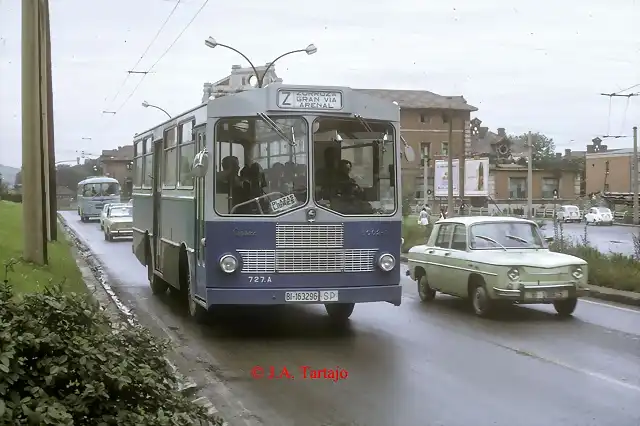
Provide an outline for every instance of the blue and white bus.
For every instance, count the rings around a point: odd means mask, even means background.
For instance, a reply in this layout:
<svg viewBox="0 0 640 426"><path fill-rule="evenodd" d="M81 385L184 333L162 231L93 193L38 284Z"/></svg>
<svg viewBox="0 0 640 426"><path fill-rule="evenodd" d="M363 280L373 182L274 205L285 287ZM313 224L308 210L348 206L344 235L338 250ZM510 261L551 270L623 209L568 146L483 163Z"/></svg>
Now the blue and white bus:
<svg viewBox="0 0 640 426"><path fill-rule="evenodd" d="M115 179L108 177L90 177L78 183L78 187L77 194L78 214L83 222L87 222L91 219L99 218L105 204L116 203L120 203L121 197L121 188L119 182Z"/></svg>
<svg viewBox="0 0 640 426"><path fill-rule="evenodd" d="M298 86L275 84L211 100L134 137L133 251L141 263L146 266L153 293L170 292L188 301L190 315L200 317L219 305L324 304L330 317L342 321L348 320L356 303L384 301L399 306L401 302L399 253L401 237L400 132L398 105L346 87Z"/></svg>

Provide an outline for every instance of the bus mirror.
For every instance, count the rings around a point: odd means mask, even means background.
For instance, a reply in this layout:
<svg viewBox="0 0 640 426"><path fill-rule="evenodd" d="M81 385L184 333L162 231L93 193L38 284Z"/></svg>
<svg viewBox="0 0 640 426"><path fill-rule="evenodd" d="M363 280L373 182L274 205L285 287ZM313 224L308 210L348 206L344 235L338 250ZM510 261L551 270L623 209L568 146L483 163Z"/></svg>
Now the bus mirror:
<svg viewBox="0 0 640 426"><path fill-rule="evenodd" d="M192 173L196 178L200 178L205 176L208 170L209 162L208 153L206 149L201 151L194 157L192 169Z"/></svg>
<svg viewBox="0 0 640 426"><path fill-rule="evenodd" d="M404 146L404 153L405 157L408 162L414 162L415 160L415 155L414 151L410 145L406 144Z"/></svg>

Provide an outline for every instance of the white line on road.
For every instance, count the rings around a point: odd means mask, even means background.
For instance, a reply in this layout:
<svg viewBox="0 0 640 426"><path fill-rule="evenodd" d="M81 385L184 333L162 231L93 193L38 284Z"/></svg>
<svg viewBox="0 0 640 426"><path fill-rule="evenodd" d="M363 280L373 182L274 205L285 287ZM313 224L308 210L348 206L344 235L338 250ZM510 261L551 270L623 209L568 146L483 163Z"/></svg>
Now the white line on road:
<svg viewBox="0 0 640 426"><path fill-rule="evenodd" d="M608 303L605 303L591 300L581 299L580 298L580 302L588 303L605 307L616 309L621 311L633 313L638 314L640 314L640 310L633 309L619 306Z"/></svg>

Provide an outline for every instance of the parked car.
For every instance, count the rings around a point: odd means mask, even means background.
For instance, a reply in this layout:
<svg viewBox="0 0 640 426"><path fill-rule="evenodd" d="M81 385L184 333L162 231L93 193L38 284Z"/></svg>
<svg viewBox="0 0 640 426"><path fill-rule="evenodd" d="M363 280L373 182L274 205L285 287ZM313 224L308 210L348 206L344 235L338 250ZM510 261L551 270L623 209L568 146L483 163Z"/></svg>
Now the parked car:
<svg viewBox="0 0 640 426"><path fill-rule="evenodd" d="M113 241L114 238L125 237L133 237L133 229L132 206L122 204L120 205L112 205L104 221L104 239L107 241Z"/></svg>
<svg viewBox="0 0 640 426"><path fill-rule="evenodd" d="M435 223L427 244L413 247L408 252L408 275L417 282L420 299L424 302L432 301L438 292L469 299L477 316L488 316L499 304L553 304L558 314L562 316L569 316L574 312L579 297L587 294L588 263L577 257L550 251L546 243L552 241L552 237L543 237L537 224L530 220L515 218L476 216L468 216L440 220Z"/></svg>
<svg viewBox="0 0 640 426"><path fill-rule="evenodd" d="M99 218L100 228L102 231L104 228L104 221L106 217L107 217L111 207L118 206L122 206L127 204L119 203L107 203L109 204L105 204Z"/></svg>
<svg viewBox="0 0 640 426"><path fill-rule="evenodd" d="M614 216L612 212L609 208L603 207L593 207L589 209L585 215L585 220L586 224L605 225L613 225Z"/></svg>
<svg viewBox="0 0 640 426"><path fill-rule="evenodd" d="M566 222L581 222L582 216L580 210L577 206L573 205L564 205L559 207L556 213L556 220Z"/></svg>

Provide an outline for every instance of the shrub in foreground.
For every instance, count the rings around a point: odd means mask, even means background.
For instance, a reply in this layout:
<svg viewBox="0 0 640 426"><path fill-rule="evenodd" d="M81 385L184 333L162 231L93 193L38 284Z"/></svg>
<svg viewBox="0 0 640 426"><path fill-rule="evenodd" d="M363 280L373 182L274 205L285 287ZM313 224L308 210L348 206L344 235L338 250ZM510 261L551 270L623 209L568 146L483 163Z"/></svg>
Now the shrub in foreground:
<svg viewBox="0 0 640 426"><path fill-rule="evenodd" d="M169 344L156 339L143 327L113 324L99 307L84 296L64 293L59 285L47 289L43 292L16 298L10 285L0 283L0 424L75 425L188 425L209 420L216 425L222 425L221 419L210 419L203 408L195 404L177 390L176 380L165 358Z"/></svg>

